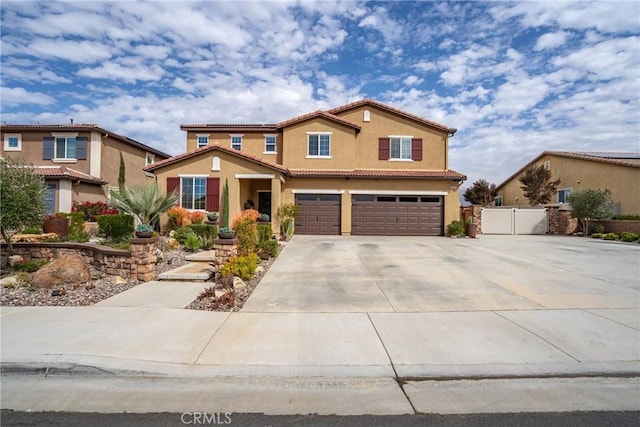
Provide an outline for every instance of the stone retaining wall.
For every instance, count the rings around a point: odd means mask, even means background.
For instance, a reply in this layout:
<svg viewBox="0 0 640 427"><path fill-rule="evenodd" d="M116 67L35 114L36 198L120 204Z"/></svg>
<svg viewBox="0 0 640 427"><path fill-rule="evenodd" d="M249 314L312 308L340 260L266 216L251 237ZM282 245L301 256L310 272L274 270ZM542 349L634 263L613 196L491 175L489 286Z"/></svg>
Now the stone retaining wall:
<svg viewBox="0 0 640 427"><path fill-rule="evenodd" d="M90 243L53 242L31 243L12 243L14 255L20 255L27 261L41 259L48 259L57 258L63 255L71 253L79 254L85 262L100 271L110 275L117 275L124 278L146 282L155 278L156 274L156 264L157 260L156 251L157 238L148 239L130 239L131 250L121 250ZM3 260L8 255L6 244L2 243L1 250Z"/></svg>
<svg viewBox="0 0 640 427"><path fill-rule="evenodd" d="M548 234L555 235L571 235L577 231L578 225L578 219L571 217L571 211L562 209L558 206L547 206L548 223L549 229Z"/></svg>
<svg viewBox="0 0 640 427"><path fill-rule="evenodd" d="M635 233L640 234L640 221L634 220L606 220L602 221L590 221L590 224L598 223L603 225L605 228L605 233L614 233L619 234L626 231Z"/></svg>

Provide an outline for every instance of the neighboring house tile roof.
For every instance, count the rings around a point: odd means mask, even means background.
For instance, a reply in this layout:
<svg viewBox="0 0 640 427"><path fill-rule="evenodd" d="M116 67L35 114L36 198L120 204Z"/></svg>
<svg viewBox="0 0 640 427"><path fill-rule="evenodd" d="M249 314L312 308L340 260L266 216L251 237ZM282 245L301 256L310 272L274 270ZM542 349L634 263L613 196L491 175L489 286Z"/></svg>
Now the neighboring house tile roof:
<svg viewBox="0 0 640 427"><path fill-rule="evenodd" d="M34 124L1 124L0 129L4 132L16 132L32 130L39 131L96 131L110 136L122 142L136 147L164 158L170 157L170 155L166 153L149 146L127 137L105 129L94 124Z"/></svg>
<svg viewBox="0 0 640 427"><path fill-rule="evenodd" d="M345 105L328 110L327 112L331 114L336 114L357 108L361 106L368 105L374 106L383 110L385 110L434 128L445 131L453 135L458 129L448 127L442 124L435 122L393 107L375 100L369 99L363 99Z"/></svg>
<svg viewBox="0 0 640 427"><path fill-rule="evenodd" d="M318 110L313 112L306 114L284 121L277 124L277 128L282 128L298 123L315 118L320 117L336 122L340 123L346 126L351 127L357 130L361 130L361 127L342 118L321 110Z"/></svg>
<svg viewBox="0 0 640 427"><path fill-rule="evenodd" d="M422 170L408 170L386 169L364 169L342 170L337 169L319 170L297 169L289 169L289 175L292 177L336 177L340 178L344 177L357 178L407 178L422 179L426 178L431 179L456 180L466 180L466 176L453 170L436 171Z"/></svg>
<svg viewBox="0 0 640 427"><path fill-rule="evenodd" d="M53 178L69 180L78 180L87 183L101 185L107 183L101 179L67 167L65 166L35 166L35 173L46 178Z"/></svg>
<svg viewBox="0 0 640 427"><path fill-rule="evenodd" d="M530 166L534 164L545 156L552 156L576 159L611 164L628 167L640 168L640 153L602 152L579 152L557 151L545 151L526 164L496 187L496 189L500 189L509 182L520 175Z"/></svg>
<svg viewBox="0 0 640 427"><path fill-rule="evenodd" d="M279 164L266 161L260 158L232 148L223 146L215 142L213 145L195 150L197 151L183 153L167 159L157 162L144 168L145 171L153 171L177 162L206 153L216 151L221 151L250 161L275 170L284 173L288 170L283 166Z"/></svg>

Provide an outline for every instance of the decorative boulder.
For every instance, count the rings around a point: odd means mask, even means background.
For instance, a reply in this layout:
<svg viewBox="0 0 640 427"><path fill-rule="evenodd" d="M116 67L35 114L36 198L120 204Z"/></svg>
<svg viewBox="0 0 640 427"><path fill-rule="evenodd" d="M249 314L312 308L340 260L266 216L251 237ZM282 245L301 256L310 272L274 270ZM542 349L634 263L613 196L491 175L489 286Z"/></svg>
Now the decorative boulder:
<svg viewBox="0 0 640 427"><path fill-rule="evenodd" d="M24 258L20 255L11 255L13 256L9 256L8 261L9 259L9 264L11 267L15 267L17 264L24 263Z"/></svg>
<svg viewBox="0 0 640 427"><path fill-rule="evenodd" d="M58 287L58 285L66 285L71 286L80 284L89 281L91 277L90 271L88 266L78 254L66 254L57 259L34 273L31 279L31 283L35 288L44 289L52 289Z"/></svg>

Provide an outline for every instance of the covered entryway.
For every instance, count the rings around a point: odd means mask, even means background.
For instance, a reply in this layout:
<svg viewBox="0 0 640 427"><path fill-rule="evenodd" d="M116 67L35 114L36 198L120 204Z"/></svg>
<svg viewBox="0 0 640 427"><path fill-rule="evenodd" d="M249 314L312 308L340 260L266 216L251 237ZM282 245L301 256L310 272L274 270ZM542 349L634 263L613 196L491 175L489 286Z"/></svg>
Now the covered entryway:
<svg viewBox="0 0 640 427"><path fill-rule="evenodd" d="M385 235L408 236L436 236L443 235L444 228L443 224L444 212L442 196L406 196L384 195L371 195L353 194L352 199L352 235Z"/></svg>
<svg viewBox="0 0 640 427"><path fill-rule="evenodd" d="M298 215L295 220L295 234L301 234L330 235L337 235L341 234L340 220L341 208L341 194L296 194L295 199L295 203L301 207Z"/></svg>
<svg viewBox="0 0 640 427"><path fill-rule="evenodd" d="M497 208L493 209L485 208L481 212L482 230L483 234L523 235L542 235L548 233L548 226L547 209Z"/></svg>

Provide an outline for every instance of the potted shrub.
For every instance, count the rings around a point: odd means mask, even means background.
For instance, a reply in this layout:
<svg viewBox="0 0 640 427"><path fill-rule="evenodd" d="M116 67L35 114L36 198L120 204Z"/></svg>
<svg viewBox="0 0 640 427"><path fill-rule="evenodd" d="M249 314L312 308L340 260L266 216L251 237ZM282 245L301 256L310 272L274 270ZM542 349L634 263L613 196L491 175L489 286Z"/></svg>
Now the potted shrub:
<svg viewBox="0 0 640 427"><path fill-rule="evenodd" d="M260 213L258 219L259 222L269 222L270 220L270 216L268 214Z"/></svg>
<svg viewBox="0 0 640 427"><path fill-rule="evenodd" d="M472 238L476 238L477 234L477 225L473 223L473 219L471 216L467 218L466 227L466 232L467 236Z"/></svg>
<svg viewBox="0 0 640 427"><path fill-rule="evenodd" d="M67 233L69 224L68 219L68 215L60 212L55 214L46 216L43 225L43 233L56 233L62 239L66 238Z"/></svg>
<svg viewBox="0 0 640 427"><path fill-rule="evenodd" d="M231 228L227 227L221 227L218 232L218 237L221 239L232 239L235 237L235 233Z"/></svg>
<svg viewBox="0 0 640 427"><path fill-rule="evenodd" d="M149 238L153 236L153 231L154 231L152 226L148 224L140 224L136 226L135 233L136 237L141 238Z"/></svg>
<svg viewBox="0 0 640 427"><path fill-rule="evenodd" d="M209 212L208 214L207 212L207 217L208 221L213 222L217 222L219 218L219 213L217 212Z"/></svg>

